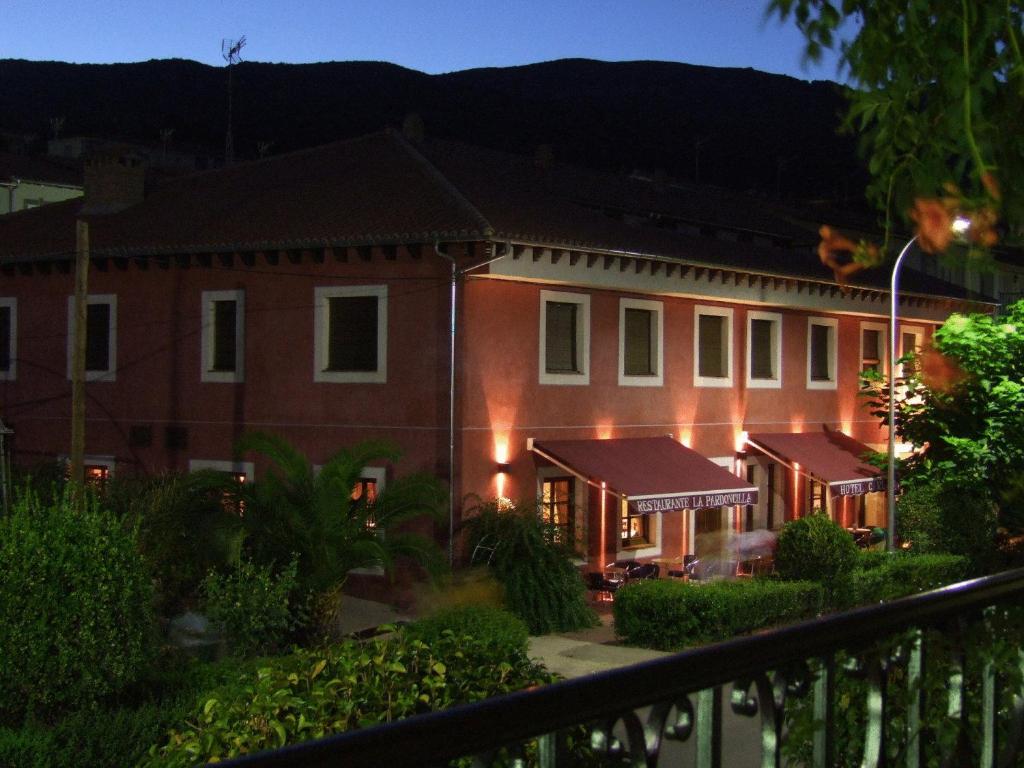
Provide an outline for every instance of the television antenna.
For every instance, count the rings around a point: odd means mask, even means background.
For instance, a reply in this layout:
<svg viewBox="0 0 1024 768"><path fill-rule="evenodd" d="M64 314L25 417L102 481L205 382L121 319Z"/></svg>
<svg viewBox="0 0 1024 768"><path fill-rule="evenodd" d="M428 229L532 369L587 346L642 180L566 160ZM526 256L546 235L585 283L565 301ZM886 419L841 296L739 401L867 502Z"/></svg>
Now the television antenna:
<svg viewBox="0 0 1024 768"><path fill-rule="evenodd" d="M233 67L241 61L240 51L246 44L246 39L244 35L236 40L224 38L221 43L221 54L227 64L228 78L228 96L227 125L225 145L225 164L230 164L234 161L232 122L233 78Z"/></svg>

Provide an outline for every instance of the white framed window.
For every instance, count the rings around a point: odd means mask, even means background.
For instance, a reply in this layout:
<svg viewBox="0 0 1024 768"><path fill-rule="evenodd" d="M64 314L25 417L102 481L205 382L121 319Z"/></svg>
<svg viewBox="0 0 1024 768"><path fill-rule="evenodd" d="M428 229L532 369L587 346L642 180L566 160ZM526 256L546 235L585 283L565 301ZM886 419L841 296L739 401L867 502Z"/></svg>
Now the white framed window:
<svg viewBox="0 0 1024 768"><path fill-rule="evenodd" d="M924 345L925 331L923 327L917 326L901 325L899 328L899 358L911 353L919 354ZM905 363L900 365L897 373L899 377L903 378L914 374L913 365Z"/></svg>
<svg viewBox="0 0 1024 768"><path fill-rule="evenodd" d="M590 295L576 293L542 290L540 294L539 373L539 383L561 385L589 385L590 337Z"/></svg>
<svg viewBox="0 0 1024 768"><path fill-rule="evenodd" d="M86 302L86 344L85 377L87 381L114 381L116 377L117 325L117 296L113 294L88 295ZM69 380L72 376L75 328L74 296L69 296L68 303L67 370Z"/></svg>
<svg viewBox="0 0 1024 768"><path fill-rule="evenodd" d="M537 488L538 510L542 520L552 527L556 540L571 547L581 557L586 557L587 547L586 535L587 531L587 486L585 482L561 468L552 466L537 468Z"/></svg>
<svg viewBox="0 0 1024 768"><path fill-rule="evenodd" d="M733 312L732 308L696 305L694 317L694 384L698 387L731 387L733 383Z"/></svg>
<svg viewBox="0 0 1024 768"><path fill-rule="evenodd" d="M888 328L885 324L869 322L861 322L860 327L860 373L873 371L884 374L887 368L887 338Z"/></svg>
<svg viewBox="0 0 1024 768"><path fill-rule="evenodd" d="M361 469L360 477L351 494L351 502L353 503L365 496L365 503L369 506L373 504L378 494L384 489L386 482L386 467L379 467L366 466ZM385 572L382 563L353 569L349 573L374 576L383 576ZM377 528L375 519L372 514L367 516L367 529L372 530L378 538L383 537L385 530Z"/></svg>
<svg viewBox="0 0 1024 768"><path fill-rule="evenodd" d="M314 381L340 383L384 383L387 379L387 285L373 286L335 286L315 288L314 323L315 346L314 359Z"/></svg>
<svg viewBox="0 0 1024 768"><path fill-rule="evenodd" d="M838 322L835 318L808 318L807 349L807 389L837 389L837 354L836 341Z"/></svg>
<svg viewBox="0 0 1024 768"><path fill-rule="evenodd" d="M747 314L746 387L751 388L781 388L782 378L782 349L781 336L782 314L750 310Z"/></svg>
<svg viewBox="0 0 1024 768"><path fill-rule="evenodd" d="M245 290L202 291L202 332L201 351L202 361L201 382L239 383L244 381L245 305Z"/></svg>
<svg viewBox="0 0 1024 768"><path fill-rule="evenodd" d="M239 482L252 482L254 478L254 463L250 461L237 461L192 459L189 462L189 471L193 472L205 470L210 470L228 474Z"/></svg>
<svg viewBox="0 0 1024 768"><path fill-rule="evenodd" d="M13 297L2 297L0 301L0 380L12 381L16 379L17 347L17 299Z"/></svg>
<svg viewBox="0 0 1024 768"><path fill-rule="evenodd" d="M663 364L663 303L658 301L622 298L620 302L619 325L619 354L618 383L622 386L662 386L664 381Z"/></svg>

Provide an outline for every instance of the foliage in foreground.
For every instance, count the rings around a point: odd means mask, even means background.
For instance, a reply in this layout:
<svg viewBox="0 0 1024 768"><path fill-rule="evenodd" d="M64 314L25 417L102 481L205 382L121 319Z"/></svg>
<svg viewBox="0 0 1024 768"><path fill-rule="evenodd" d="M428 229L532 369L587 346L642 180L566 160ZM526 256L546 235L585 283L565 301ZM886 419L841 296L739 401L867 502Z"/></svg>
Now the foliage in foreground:
<svg viewBox="0 0 1024 768"><path fill-rule="evenodd" d="M531 634L540 635L558 631L571 631L597 625L597 617L586 603L586 587L568 549L553 540L550 527L546 526L530 505L523 505L523 511L499 508L496 502L479 503L464 524L468 532L468 542L471 549L485 537L497 543L491 565L497 579L504 586L507 608L527 623Z"/></svg>
<svg viewBox="0 0 1024 768"><path fill-rule="evenodd" d="M123 691L147 671L154 646L153 592L148 573L136 546L136 534L99 506L95 498L87 494L81 510L76 510L71 486L50 504L43 504L31 492L22 493L9 515L0 521L0 722L17 723L25 716L51 718L69 710L85 708Z"/></svg>
<svg viewBox="0 0 1024 768"><path fill-rule="evenodd" d="M755 630L812 617L822 609L824 594L822 587L817 583L754 578L691 583L667 579L646 580L626 585L617 591L614 606L615 631L629 645L671 651L693 646L723 641Z"/></svg>
<svg viewBox="0 0 1024 768"><path fill-rule="evenodd" d="M363 644L348 642L318 650L299 650L291 655L267 660L255 673L214 692L160 744L153 746L143 766L184 766L256 752L444 708L552 681L552 677L521 654L509 655L470 637L444 632L429 645L400 635Z"/></svg>

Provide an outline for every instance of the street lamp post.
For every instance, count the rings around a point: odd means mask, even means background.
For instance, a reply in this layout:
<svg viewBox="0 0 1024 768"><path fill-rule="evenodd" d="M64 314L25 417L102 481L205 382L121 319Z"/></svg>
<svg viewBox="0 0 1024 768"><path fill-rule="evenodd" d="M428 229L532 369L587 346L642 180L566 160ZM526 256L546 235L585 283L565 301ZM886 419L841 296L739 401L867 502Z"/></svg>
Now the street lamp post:
<svg viewBox="0 0 1024 768"><path fill-rule="evenodd" d="M899 272L904 258L917 240L916 234L904 246L897 257L892 270L890 286L889 338L888 355L888 429L887 499L887 551L895 551L896 516L895 499L896 482L895 461L895 377L897 333L896 328Z"/></svg>

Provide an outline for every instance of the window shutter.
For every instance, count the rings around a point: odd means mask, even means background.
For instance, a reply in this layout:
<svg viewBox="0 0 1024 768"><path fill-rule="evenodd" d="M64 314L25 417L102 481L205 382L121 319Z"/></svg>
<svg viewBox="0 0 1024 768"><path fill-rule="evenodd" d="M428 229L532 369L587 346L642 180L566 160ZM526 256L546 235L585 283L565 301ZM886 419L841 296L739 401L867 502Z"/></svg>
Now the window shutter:
<svg viewBox="0 0 1024 768"><path fill-rule="evenodd" d="M327 371L337 371L371 372L378 370L378 299L374 296L352 296L348 297L332 297L328 299L329 325Z"/></svg>
<svg viewBox="0 0 1024 768"><path fill-rule="evenodd" d="M902 333L902 356L917 352L917 338L915 334L911 333ZM904 377L909 377L915 375L916 369L914 362L908 362L903 364L903 373Z"/></svg>
<svg viewBox="0 0 1024 768"><path fill-rule="evenodd" d="M5 372L10 370L11 358L11 309L8 305L0 308L0 370Z"/></svg>
<svg viewBox="0 0 1024 768"><path fill-rule="evenodd" d="M111 367L109 357L110 340L109 336L110 326L110 305L105 303L87 305L86 336L86 356L85 367L87 371L108 371Z"/></svg>
<svg viewBox="0 0 1024 768"><path fill-rule="evenodd" d="M577 347L577 304L562 302L546 302L545 366L548 373L579 373Z"/></svg>
<svg viewBox="0 0 1024 768"><path fill-rule="evenodd" d="M750 345L750 370L752 379L776 379L774 368L774 358L772 346L772 339L773 321L762 319L752 319L750 329L751 334Z"/></svg>
<svg viewBox="0 0 1024 768"><path fill-rule="evenodd" d="M629 375L654 375L652 356L652 329L653 313L649 310L626 308L624 315L625 332L624 339L624 374Z"/></svg>
<svg viewBox="0 0 1024 768"><path fill-rule="evenodd" d="M829 360L829 341L830 327L823 325L811 325L811 379L815 381L830 381Z"/></svg>
<svg viewBox="0 0 1024 768"><path fill-rule="evenodd" d="M233 300L219 300L214 302L214 322L212 371L236 371L236 346L237 302Z"/></svg>
<svg viewBox="0 0 1024 768"><path fill-rule="evenodd" d="M878 330L864 329L862 335L863 358L862 361L862 371L876 371L880 370L881 356L880 332Z"/></svg>
<svg viewBox="0 0 1024 768"><path fill-rule="evenodd" d="M721 378L726 376L725 345L723 335L725 317L718 315L698 315L698 321L699 327L698 372L701 377L716 377Z"/></svg>

